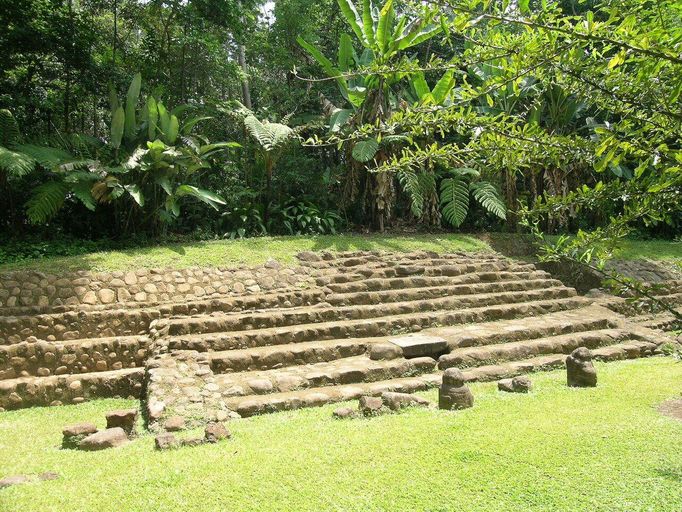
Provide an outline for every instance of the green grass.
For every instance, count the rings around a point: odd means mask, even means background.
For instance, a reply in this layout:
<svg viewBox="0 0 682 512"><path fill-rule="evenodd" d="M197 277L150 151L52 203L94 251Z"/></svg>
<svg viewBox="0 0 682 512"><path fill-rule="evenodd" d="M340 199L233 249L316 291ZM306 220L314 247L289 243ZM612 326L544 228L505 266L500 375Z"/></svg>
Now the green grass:
<svg viewBox="0 0 682 512"><path fill-rule="evenodd" d="M261 264L271 258L287 263L293 262L295 253L308 250L319 251L326 250L337 251L372 250L400 251L427 250L439 252L491 250L487 244L473 236L450 234L432 235L346 235L324 236L268 237L165 245L139 248L128 250L100 252L76 256L38 259L0 266L0 271L29 269L54 272L87 269L101 271L127 270L131 268L184 268L198 266L211 266L256 265Z"/></svg>
<svg viewBox="0 0 682 512"><path fill-rule="evenodd" d="M332 406L251 418L230 423L233 439L219 444L162 453L154 452L152 436L145 436L122 448L96 453L59 450L61 426L78 421L94 421L101 425L104 411L134 402L110 400L55 408L0 413L0 473L7 475L56 471L62 478L0 490L0 511L54 511L260 511L480 511L671 511L682 511L682 423L658 414L656 405L681 393L682 364L668 358L598 364L600 384L596 389L570 389L564 386L564 371L534 375L535 390L529 395L498 394L493 383L473 385L476 407L466 411L411 410L401 414L370 419L339 421L331 419ZM436 390L423 395L436 400Z"/></svg>
<svg viewBox="0 0 682 512"><path fill-rule="evenodd" d="M654 260L669 261L682 264L682 242L675 242L663 240L650 240L646 241L636 240L625 240L622 246L616 251L615 256L619 258L631 260L642 259L644 258Z"/></svg>

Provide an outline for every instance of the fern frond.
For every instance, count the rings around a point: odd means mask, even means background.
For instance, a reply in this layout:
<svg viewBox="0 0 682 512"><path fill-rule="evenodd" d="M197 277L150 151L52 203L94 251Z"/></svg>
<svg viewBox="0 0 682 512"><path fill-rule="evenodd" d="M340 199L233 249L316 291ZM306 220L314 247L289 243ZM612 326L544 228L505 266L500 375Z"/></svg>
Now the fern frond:
<svg viewBox="0 0 682 512"><path fill-rule="evenodd" d="M33 194L26 204L26 211L30 222L36 224L45 222L54 216L62 206L70 188L64 183L60 181L49 181L40 185L34 189Z"/></svg>
<svg viewBox="0 0 682 512"><path fill-rule="evenodd" d="M472 194L478 203L488 212L503 220L506 220L506 207L503 201L499 195L496 188L489 182L480 181L482 182L475 182L470 184L470 189Z"/></svg>
<svg viewBox="0 0 682 512"><path fill-rule="evenodd" d="M67 151L57 148L45 146L39 146L31 144L23 144L17 146L16 149L28 155L43 167L50 169L60 164L73 159L73 158Z"/></svg>
<svg viewBox="0 0 682 512"><path fill-rule="evenodd" d="M444 219L454 227L460 226L467 216L469 205L469 188L466 180L456 175L450 178L446 178L441 181L440 194L440 202Z"/></svg>
<svg viewBox="0 0 682 512"><path fill-rule="evenodd" d="M244 123L247 130L263 149L267 151L273 151L286 143L291 138L295 135L294 130L290 127L283 124L277 123L262 122L253 115L247 115L244 119Z"/></svg>
<svg viewBox="0 0 682 512"><path fill-rule="evenodd" d="M18 143L22 137L16 120L10 111L6 109L0 109L0 146L11 146Z"/></svg>
<svg viewBox="0 0 682 512"><path fill-rule="evenodd" d="M367 162L373 158L377 152L379 148L379 143L374 139L371 139L362 141L356 143L352 150L352 155L355 160L363 163Z"/></svg>
<svg viewBox="0 0 682 512"><path fill-rule="evenodd" d="M5 173L8 177L13 178L24 176L32 171L36 164L35 160L24 153L13 151L4 147L0 146L0 172Z"/></svg>
<svg viewBox="0 0 682 512"><path fill-rule="evenodd" d="M410 209L413 215L418 218L422 216L424 203L424 197L420 181L418 176L412 169L405 169L398 172L397 177L402 189L407 193L410 198Z"/></svg>

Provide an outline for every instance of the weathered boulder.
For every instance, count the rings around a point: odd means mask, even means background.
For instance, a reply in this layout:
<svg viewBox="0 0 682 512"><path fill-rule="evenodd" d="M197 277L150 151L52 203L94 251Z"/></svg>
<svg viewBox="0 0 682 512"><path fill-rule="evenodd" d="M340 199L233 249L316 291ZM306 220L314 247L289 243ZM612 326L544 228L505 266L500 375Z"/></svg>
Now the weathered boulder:
<svg viewBox="0 0 682 512"><path fill-rule="evenodd" d="M357 411L349 407L340 407L333 411L333 417L337 419L344 419L353 418L357 416Z"/></svg>
<svg viewBox="0 0 682 512"><path fill-rule="evenodd" d="M296 256L298 260L305 262L314 262L321 261L322 259L323 258L319 255L313 252L309 251L305 251L298 253Z"/></svg>
<svg viewBox="0 0 682 512"><path fill-rule="evenodd" d="M498 382L498 390L506 392L515 393L528 393L532 388L532 382L528 377L524 376L519 376L509 379L503 379Z"/></svg>
<svg viewBox="0 0 682 512"><path fill-rule="evenodd" d="M124 430L127 435L133 435L135 432L135 426L138 415L138 409L126 409L124 410L117 410L109 412L106 416L107 425L107 429L120 428Z"/></svg>
<svg viewBox="0 0 682 512"><path fill-rule="evenodd" d="M164 424L164 427L167 432L174 432L184 430L186 426L184 417L179 416L172 416L167 419Z"/></svg>
<svg viewBox="0 0 682 512"><path fill-rule="evenodd" d="M432 404L427 400L414 394L391 392L383 392L381 398L384 405L393 411L398 411L401 409L408 407L427 407Z"/></svg>
<svg viewBox="0 0 682 512"><path fill-rule="evenodd" d="M456 368L450 368L444 371L441 385L439 389L439 408L447 410L457 410L472 407L474 403L474 399L473 395L468 387L465 383L464 377L461 371Z"/></svg>
<svg viewBox="0 0 682 512"><path fill-rule="evenodd" d="M127 444L129 441L128 437L123 429L119 427L114 428L109 428L90 435L85 438L79 443L78 448L82 450L93 451L117 447Z"/></svg>
<svg viewBox="0 0 682 512"><path fill-rule="evenodd" d="M361 414L367 417L372 416L376 416L381 414L386 411L383 406L383 400L379 397L367 396L363 396L359 398L358 408Z"/></svg>
<svg viewBox="0 0 682 512"><path fill-rule="evenodd" d="M572 352L566 359L567 379L567 383L569 387L596 387L597 383L597 377L596 370L592 362L592 353L587 347L579 347Z"/></svg>
<svg viewBox="0 0 682 512"><path fill-rule="evenodd" d="M81 423L73 425L64 428L62 432L63 436L62 446L65 448L77 448L79 443L86 437L97 432L97 427L91 423Z"/></svg>
<svg viewBox="0 0 682 512"><path fill-rule="evenodd" d="M178 448L180 444L174 434L170 433L163 433L155 436L155 448L158 450L164 450Z"/></svg>
<svg viewBox="0 0 682 512"><path fill-rule="evenodd" d="M230 438L231 434L227 428L223 424L218 422L210 423L205 427L205 440L210 443L216 443L222 440Z"/></svg>

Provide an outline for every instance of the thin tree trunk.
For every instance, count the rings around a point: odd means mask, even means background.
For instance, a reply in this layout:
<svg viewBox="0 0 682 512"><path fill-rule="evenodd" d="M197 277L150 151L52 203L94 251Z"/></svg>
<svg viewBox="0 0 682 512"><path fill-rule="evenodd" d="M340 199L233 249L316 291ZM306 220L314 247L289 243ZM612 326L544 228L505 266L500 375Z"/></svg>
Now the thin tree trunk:
<svg viewBox="0 0 682 512"><path fill-rule="evenodd" d="M242 70L241 82L243 105L249 109L252 109L250 90L248 79L247 70L246 58L245 51L245 46L242 44L238 44L238 63Z"/></svg>

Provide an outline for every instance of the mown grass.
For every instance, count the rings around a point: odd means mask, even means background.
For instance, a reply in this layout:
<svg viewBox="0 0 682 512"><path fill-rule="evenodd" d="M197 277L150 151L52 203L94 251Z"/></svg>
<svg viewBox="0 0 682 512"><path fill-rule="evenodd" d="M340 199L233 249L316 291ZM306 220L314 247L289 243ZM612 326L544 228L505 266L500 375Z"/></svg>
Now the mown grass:
<svg viewBox="0 0 682 512"><path fill-rule="evenodd" d="M180 268L210 266L259 265L271 258L287 263L292 263L296 253L303 251L337 251L378 250L407 252L415 250L429 250L441 253L457 251L470 251L491 250L486 243L473 236L450 234L426 235L350 235L318 236L266 237L231 240L183 243L138 248L127 250L100 252L76 256L38 259L0 266L0 271L28 269L54 272L76 270L114 271L141 268Z"/></svg>
<svg viewBox="0 0 682 512"><path fill-rule="evenodd" d="M286 264L293 264L295 254L302 251L334 251L379 250L401 252L427 250L443 253L458 251L470 252L492 250L491 245L501 252L514 256L530 248L527 238L522 239L512 234L496 234L470 235L441 233L437 234L368 235L351 234L322 236L263 237L236 240L226 240L199 242L176 243L123 250L97 252L76 256L44 258L0 265L0 271L21 270L49 271L55 273L80 270L111 271L144 268L181 268L211 266L259 265L272 258ZM659 240L642 241L626 240L615 255L619 259L650 259L663 261L682 266L682 243Z"/></svg>
<svg viewBox="0 0 682 512"><path fill-rule="evenodd" d="M330 418L334 406L252 418L229 423L234 438L221 444L161 453L153 451L153 438L147 435L122 448L96 453L59 450L62 425L85 420L101 423L105 411L134 402L107 400L78 405L0 413L0 474L5 475L57 471L59 479L0 490L0 508L3 512L64 511L260 511L486 511L662 511L679 512L682 508L682 423L660 415L655 407L666 399L680 396L682 377L682 364L669 358L598 364L599 388L583 390L566 388L562 371L534 375L535 390L528 396L497 393L494 383L473 385L476 407L466 411L411 410L401 414L364 420L337 421ZM436 400L436 390L423 395Z"/></svg>
<svg viewBox="0 0 682 512"><path fill-rule="evenodd" d="M644 259L670 261L682 266L682 242L678 241L654 240L625 240L615 253L616 257L629 260Z"/></svg>

